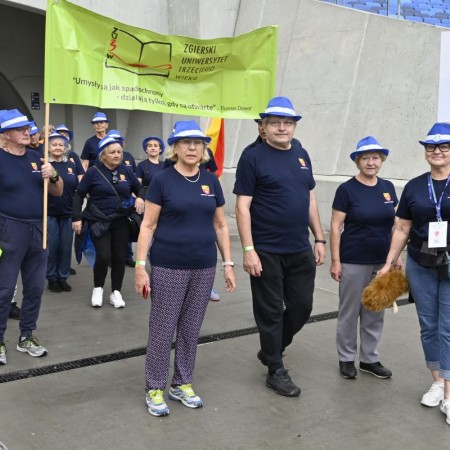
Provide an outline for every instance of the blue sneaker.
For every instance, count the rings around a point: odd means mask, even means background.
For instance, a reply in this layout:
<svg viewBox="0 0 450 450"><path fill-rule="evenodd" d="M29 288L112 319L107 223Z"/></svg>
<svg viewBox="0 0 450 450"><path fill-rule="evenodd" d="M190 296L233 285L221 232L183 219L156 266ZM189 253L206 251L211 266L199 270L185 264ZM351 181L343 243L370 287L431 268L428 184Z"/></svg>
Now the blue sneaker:
<svg viewBox="0 0 450 450"><path fill-rule="evenodd" d="M184 405L190 408L199 408L203 406L203 402L201 398L195 394L192 388L191 384L178 385L180 386L171 387L169 391L169 399L174 400L181 401Z"/></svg>
<svg viewBox="0 0 450 450"><path fill-rule="evenodd" d="M146 402L148 409L149 413L154 416L164 416L169 415L169 409L163 398L163 390L149 390L146 395Z"/></svg>
<svg viewBox="0 0 450 450"><path fill-rule="evenodd" d="M216 302L220 301L220 296L218 292L213 289L212 288L210 295L210 301Z"/></svg>

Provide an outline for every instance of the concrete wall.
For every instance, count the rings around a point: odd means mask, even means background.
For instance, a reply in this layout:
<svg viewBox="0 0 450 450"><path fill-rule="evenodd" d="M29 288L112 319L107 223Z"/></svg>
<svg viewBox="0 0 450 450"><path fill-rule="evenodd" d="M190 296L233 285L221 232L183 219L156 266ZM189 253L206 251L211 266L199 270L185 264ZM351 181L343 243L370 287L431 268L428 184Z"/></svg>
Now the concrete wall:
<svg viewBox="0 0 450 450"><path fill-rule="evenodd" d="M399 195L406 180L426 170L423 152L417 141L425 136L437 117L441 28L384 17L311 0L192 0L129 0L125 3L114 0L73 0L79 5L129 24L167 34L181 34L204 38L237 35L261 26L279 24L279 46L276 94L289 96L303 118L297 127L296 136L309 151L318 181L317 192L324 227L328 228L331 202L337 185L357 171L349 156L360 138L372 134L392 151L380 175L393 180L399 188ZM43 18L35 13L35 25L23 10L16 10L14 18L0 29L0 59L10 63L1 69L26 101L31 89L42 89L43 57ZM168 135L175 120L186 117L131 111L109 111L115 126L128 135L128 150L141 157L140 140L149 133ZM256 137L256 126L251 120L226 120L226 167L222 179L229 212L234 206L232 191L234 171L242 149ZM78 150L92 130L88 121L95 108L61 106L52 108L59 122L64 121L76 132ZM22 7L44 8L46 1L22 0L7 4L18 4ZM27 21L20 34L16 33L18 16ZM4 17L5 2L0 0L0 15Z"/></svg>

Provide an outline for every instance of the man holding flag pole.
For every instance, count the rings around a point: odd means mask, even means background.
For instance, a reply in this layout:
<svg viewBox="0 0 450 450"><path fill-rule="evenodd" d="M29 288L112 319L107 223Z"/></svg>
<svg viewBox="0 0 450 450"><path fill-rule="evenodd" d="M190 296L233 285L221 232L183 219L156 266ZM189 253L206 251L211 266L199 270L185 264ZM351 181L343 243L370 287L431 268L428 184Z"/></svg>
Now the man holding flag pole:
<svg viewBox="0 0 450 450"><path fill-rule="evenodd" d="M17 109L4 112L0 124L0 132L4 138L4 145L0 152L0 195L2 199L0 203L0 281L0 364L7 364L4 336L11 302L19 273L22 275L23 295L21 315L19 324L20 334L17 350L35 357L45 356L47 351L33 335L39 315L41 300L45 282L47 254L45 242L46 228L43 222L46 215L46 202L47 188L50 195L61 196L63 189L63 182L51 164L40 158L39 153L27 151L26 147L30 141L29 134L32 122Z"/></svg>

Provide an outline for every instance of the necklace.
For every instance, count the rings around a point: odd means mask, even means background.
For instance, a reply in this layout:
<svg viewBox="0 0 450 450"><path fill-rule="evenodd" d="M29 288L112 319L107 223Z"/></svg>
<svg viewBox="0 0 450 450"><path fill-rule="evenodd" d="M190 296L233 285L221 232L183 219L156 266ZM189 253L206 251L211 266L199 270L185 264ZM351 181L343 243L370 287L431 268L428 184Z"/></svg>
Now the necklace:
<svg viewBox="0 0 450 450"><path fill-rule="evenodd" d="M200 169L198 172L197 178L194 180L192 180L187 177L183 175L182 175L188 182L195 183L199 180L200 176Z"/></svg>
<svg viewBox="0 0 450 450"><path fill-rule="evenodd" d="M198 171L197 178L194 180L192 180L187 177L180 172L177 166L175 166L175 168L179 174L185 178L185 180L186 180L191 183L195 183L199 180L200 176L200 168ZM194 174L192 177L195 176Z"/></svg>

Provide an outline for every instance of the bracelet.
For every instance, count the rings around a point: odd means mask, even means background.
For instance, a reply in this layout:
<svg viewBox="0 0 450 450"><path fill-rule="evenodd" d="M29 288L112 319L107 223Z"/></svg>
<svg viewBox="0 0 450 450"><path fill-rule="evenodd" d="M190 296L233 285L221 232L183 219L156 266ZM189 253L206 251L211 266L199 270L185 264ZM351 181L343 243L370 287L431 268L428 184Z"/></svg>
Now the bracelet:
<svg viewBox="0 0 450 450"><path fill-rule="evenodd" d="M145 266L146 264L146 262L142 260L136 260L135 265L136 266Z"/></svg>
<svg viewBox="0 0 450 450"><path fill-rule="evenodd" d="M222 263L223 267L230 266L230 267L234 267L235 263L232 261L225 261Z"/></svg>
<svg viewBox="0 0 450 450"><path fill-rule="evenodd" d="M252 245L248 245L250 246L244 246L243 248L243 252L247 252L253 250L254 250L254 246Z"/></svg>
<svg viewBox="0 0 450 450"><path fill-rule="evenodd" d="M53 184L54 184L58 182L60 177L59 176L59 175L56 169L55 170L55 175L53 177L49 178L49 181Z"/></svg>
<svg viewBox="0 0 450 450"><path fill-rule="evenodd" d="M314 241L316 245L318 243L324 244L328 243L326 242L328 241L324 240L317 239Z"/></svg>

